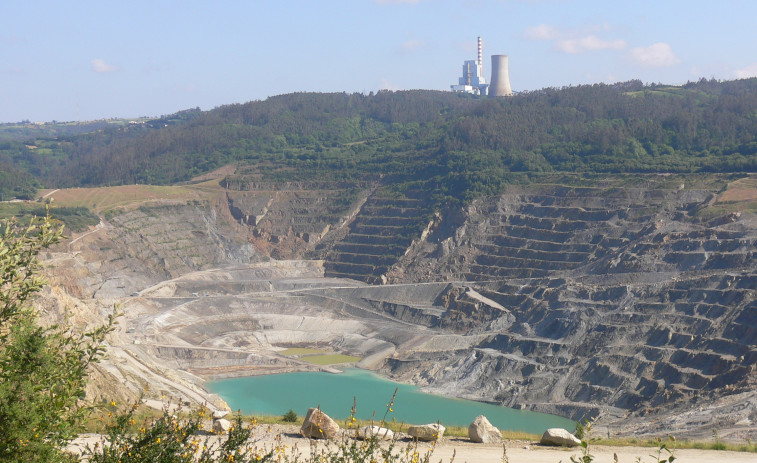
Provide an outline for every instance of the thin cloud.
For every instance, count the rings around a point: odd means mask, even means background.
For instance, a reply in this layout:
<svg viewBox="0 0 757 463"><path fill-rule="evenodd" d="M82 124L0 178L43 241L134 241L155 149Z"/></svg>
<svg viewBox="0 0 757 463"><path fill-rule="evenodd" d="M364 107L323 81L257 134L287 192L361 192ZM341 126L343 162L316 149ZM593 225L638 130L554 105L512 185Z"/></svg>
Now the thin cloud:
<svg viewBox="0 0 757 463"><path fill-rule="evenodd" d="M555 45L557 49L566 53L575 54L589 51L608 50L622 50L626 48L627 44L624 40L604 40L592 35L575 39L563 39L558 41Z"/></svg>
<svg viewBox="0 0 757 463"><path fill-rule="evenodd" d="M663 42L659 42L647 47L638 47L630 50L629 55L632 61L645 67L666 67L673 66L681 62L675 54L669 44Z"/></svg>
<svg viewBox="0 0 757 463"><path fill-rule="evenodd" d="M91 60L91 64L93 72L102 73L108 73L120 71L120 67L114 65L106 62L106 61L100 58Z"/></svg>
<svg viewBox="0 0 757 463"><path fill-rule="evenodd" d="M748 78L757 77L757 63L754 63L746 67L735 71L734 76L738 79L743 79Z"/></svg>
<svg viewBox="0 0 757 463"><path fill-rule="evenodd" d="M411 39L404 42L400 47L401 51L406 52L410 52L425 48L427 43L421 39Z"/></svg>
<svg viewBox="0 0 757 463"><path fill-rule="evenodd" d="M528 39L535 40L552 40L558 38L560 35L559 31L554 27L546 24L543 24L526 29L523 36Z"/></svg>
<svg viewBox="0 0 757 463"><path fill-rule="evenodd" d="M528 28L523 32L523 37L529 40L539 40L552 41L555 49L564 53L573 54L606 50L624 50L627 46L627 41L620 39L604 39L595 34L600 34L611 31L611 26L606 24L595 25L575 30L568 30L562 29L546 24L542 24Z"/></svg>

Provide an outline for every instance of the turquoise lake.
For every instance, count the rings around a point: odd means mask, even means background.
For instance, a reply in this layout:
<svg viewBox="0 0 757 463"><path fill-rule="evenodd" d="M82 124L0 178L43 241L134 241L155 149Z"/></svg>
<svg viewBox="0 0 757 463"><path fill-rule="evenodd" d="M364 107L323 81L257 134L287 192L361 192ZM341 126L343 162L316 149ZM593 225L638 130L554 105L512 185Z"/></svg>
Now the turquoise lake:
<svg viewBox="0 0 757 463"><path fill-rule="evenodd" d="M223 397L232 409L251 415L284 415L290 408L303 417L309 408L320 405L322 410L336 420L348 418L355 396L357 401L357 419L371 419L375 410L376 422L383 417L394 390L398 389L392 413L387 414L387 421L395 420L411 424L420 424L440 421L444 425L467 426L479 415L485 415L492 424L503 430L524 431L535 434L540 434L550 427L562 427L573 431L576 423L563 417L513 409L495 405L460 399L454 399L423 393L415 386L392 382L370 372L358 369L348 369L340 374L317 372L304 372L225 379L206 383L207 388Z"/></svg>

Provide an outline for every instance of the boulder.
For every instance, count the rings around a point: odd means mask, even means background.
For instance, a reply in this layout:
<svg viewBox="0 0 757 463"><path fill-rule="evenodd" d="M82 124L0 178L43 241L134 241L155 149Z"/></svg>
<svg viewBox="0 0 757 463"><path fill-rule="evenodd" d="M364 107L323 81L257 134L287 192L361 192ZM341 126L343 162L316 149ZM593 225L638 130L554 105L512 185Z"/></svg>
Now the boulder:
<svg viewBox="0 0 757 463"><path fill-rule="evenodd" d="M545 431L540 441L540 443L544 445L561 446L573 447L581 444L581 441L568 431L562 428L551 428Z"/></svg>
<svg viewBox="0 0 757 463"><path fill-rule="evenodd" d="M213 427L212 429L214 433L219 434L226 434L231 427L231 421L221 418L213 421Z"/></svg>
<svg viewBox="0 0 757 463"><path fill-rule="evenodd" d="M226 417L230 412L231 411L225 410L217 410L212 413L212 419L215 420L221 419Z"/></svg>
<svg viewBox="0 0 757 463"><path fill-rule="evenodd" d="M339 430L339 425L332 419L318 408L310 408L306 415L300 431L304 438L330 439L335 437Z"/></svg>
<svg viewBox="0 0 757 463"><path fill-rule="evenodd" d="M435 423L422 425L410 426L408 430L408 435L415 439L422 441L434 441L442 438L446 429L443 425Z"/></svg>
<svg viewBox="0 0 757 463"><path fill-rule="evenodd" d="M468 427L468 434L471 441L478 443L500 443L504 441L500 430L491 424L485 416L479 414Z"/></svg>
<svg viewBox="0 0 757 463"><path fill-rule="evenodd" d="M378 440L392 440L394 437L393 431L389 429L374 425L375 426L365 426L358 429L356 433L356 437L362 440L366 440L374 437Z"/></svg>

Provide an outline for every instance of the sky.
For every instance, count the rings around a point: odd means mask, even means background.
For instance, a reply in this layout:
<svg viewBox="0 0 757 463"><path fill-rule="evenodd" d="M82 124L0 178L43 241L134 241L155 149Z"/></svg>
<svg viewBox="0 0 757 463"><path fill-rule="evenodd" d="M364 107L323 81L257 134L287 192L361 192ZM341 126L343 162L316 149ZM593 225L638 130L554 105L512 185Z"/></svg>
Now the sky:
<svg viewBox="0 0 757 463"><path fill-rule="evenodd" d="M449 90L461 75L463 61L476 59L476 39L481 35L484 43L484 75L490 79L490 54L509 54L510 80L514 91L639 79L646 83L681 84L701 78L727 80L757 76L757 1L753 0L363 0L206 0L131 0L127 2L66 0L0 0L0 122L89 120L105 118L154 117L196 107L206 110L225 104L240 103L292 92L360 92L415 89Z"/></svg>

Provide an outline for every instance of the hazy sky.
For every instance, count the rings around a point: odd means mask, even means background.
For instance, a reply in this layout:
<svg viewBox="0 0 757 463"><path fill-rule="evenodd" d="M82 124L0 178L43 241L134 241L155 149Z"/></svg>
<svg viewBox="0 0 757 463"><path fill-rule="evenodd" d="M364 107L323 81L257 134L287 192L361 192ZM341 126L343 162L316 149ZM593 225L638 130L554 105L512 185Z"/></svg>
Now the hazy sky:
<svg viewBox="0 0 757 463"><path fill-rule="evenodd" d="M368 92L383 89L448 89L460 76L463 60L476 58L476 36L484 38L484 74L490 78L490 54L509 54L511 84L515 91L632 79L677 84L703 77L723 80L757 76L757 0L421 0L159 1L0 0L0 122L89 120L97 118L155 116L198 106L204 109L298 91L339 92Z"/></svg>

